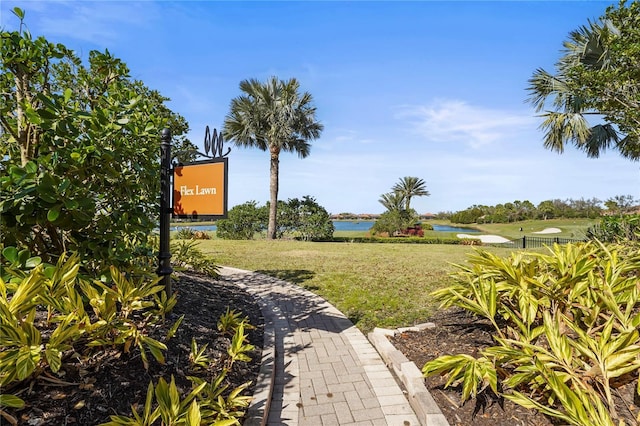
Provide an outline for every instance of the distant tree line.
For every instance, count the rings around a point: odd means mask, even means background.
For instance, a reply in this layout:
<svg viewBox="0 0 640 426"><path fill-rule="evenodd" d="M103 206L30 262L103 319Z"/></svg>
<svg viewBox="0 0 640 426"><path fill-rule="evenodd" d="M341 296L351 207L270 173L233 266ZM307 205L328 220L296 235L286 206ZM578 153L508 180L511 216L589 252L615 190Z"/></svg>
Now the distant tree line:
<svg viewBox="0 0 640 426"><path fill-rule="evenodd" d="M624 195L611 198L604 202L604 209L602 201L596 198L575 200L571 199L564 200L556 199L543 201L536 206L528 200L522 201L517 200L512 202L492 206L480 205L474 205L464 210L453 213L449 212L441 212L436 216L440 219L447 219L454 223L468 224L473 223L505 223L536 219L545 220L559 218L589 218L594 219L600 217L603 213L612 214L623 214L631 211L636 201L632 195Z"/></svg>

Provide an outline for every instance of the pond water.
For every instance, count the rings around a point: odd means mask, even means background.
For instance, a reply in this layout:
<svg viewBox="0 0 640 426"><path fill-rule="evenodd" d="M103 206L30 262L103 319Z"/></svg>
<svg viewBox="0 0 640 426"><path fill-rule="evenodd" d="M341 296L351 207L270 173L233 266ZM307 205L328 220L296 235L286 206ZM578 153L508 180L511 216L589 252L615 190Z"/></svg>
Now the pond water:
<svg viewBox="0 0 640 426"><path fill-rule="evenodd" d="M333 221L334 227L336 231L368 231L373 225L376 221Z"/></svg>
<svg viewBox="0 0 640 426"><path fill-rule="evenodd" d="M372 227L375 222L373 221L334 221L333 223L336 231L367 231ZM445 225L433 225L434 231L445 232L474 233L479 233L480 231L471 228L457 227ZM195 225L189 227L192 229L198 231L214 231L217 229L216 225ZM177 231L181 226L172 226L170 231Z"/></svg>
<svg viewBox="0 0 640 426"><path fill-rule="evenodd" d="M433 225L434 231L447 232L471 233L480 233L481 231L471 228L458 227L445 225Z"/></svg>

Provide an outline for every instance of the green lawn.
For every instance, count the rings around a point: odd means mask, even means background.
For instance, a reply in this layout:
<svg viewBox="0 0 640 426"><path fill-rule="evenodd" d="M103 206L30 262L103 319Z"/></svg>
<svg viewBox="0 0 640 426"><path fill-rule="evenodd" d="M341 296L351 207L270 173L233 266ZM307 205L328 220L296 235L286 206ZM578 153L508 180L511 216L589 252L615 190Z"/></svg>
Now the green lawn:
<svg viewBox="0 0 640 426"><path fill-rule="evenodd" d="M206 253L212 256L216 264L263 272L293 282L322 296L344 313L362 330L366 332L376 326L387 327L407 326L425 321L437 307L429 293L450 283L448 274L454 270L452 263L465 263L467 254L474 250L468 246L442 245L328 243L290 241L269 241L265 240L239 241L213 239L201 241L199 247ZM495 252L509 254L509 249L487 248Z"/></svg>
<svg viewBox="0 0 640 426"><path fill-rule="evenodd" d="M540 232L547 228L556 228L561 229L562 233L548 234L545 236L582 239L585 235L587 229L594 224L599 223L599 219L588 219L578 218L576 219L552 219L544 221L540 220L531 220L512 223L488 224L476 225L475 227L487 233L500 235L510 239L519 238L523 236L544 236L546 234L535 234L535 232Z"/></svg>
<svg viewBox="0 0 640 426"><path fill-rule="evenodd" d="M575 219L562 219L536 220L531 220L509 223L483 224L453 224L447 221L434 220L424 222L430 224L438 224L472 228L480 230L484 234L498 235L511 239L516 239L525 236L529 237L542 236L583 239L589 227L599 222L599 219L590 219L579 218ZM424 236L431 237L446 237L455 238L457 233L455 232L450 233L431 231L426 231ZM558 228L562 232L553 234L534 234L547 228Z"/></svg>
<svg viewBox="0 0 640 426"><path fill-rule="evenodd" d="M407 326L425 321L437 307L429 293L446 285L450 282L449 274L455 270L453 264L466 262L467 254L474 250L468 246L444 245L401 244L316 243L286 240L270 241L259 239L252 241L234 241L217 239L214 232L209 232L213 239L201 241L199 247L206 253L212 256L216 264L263 272L298 284L322 296L348 316L360 329L366 332L376 326L387 327ZM508 224L495 224L473 225L484 233L500 235L509 238L538 235L532 233L548 228L559 228L563 232L549 235L570 238L583 238L586 228L595 222L583 219L564 219L543 221L526 221ZM341 237L364 237L368 232L342 231L334 234ZM505 248L484 247L484 249L507 256L512 250ZM430 233L426 236L447 237L448 233Z"/></svg>

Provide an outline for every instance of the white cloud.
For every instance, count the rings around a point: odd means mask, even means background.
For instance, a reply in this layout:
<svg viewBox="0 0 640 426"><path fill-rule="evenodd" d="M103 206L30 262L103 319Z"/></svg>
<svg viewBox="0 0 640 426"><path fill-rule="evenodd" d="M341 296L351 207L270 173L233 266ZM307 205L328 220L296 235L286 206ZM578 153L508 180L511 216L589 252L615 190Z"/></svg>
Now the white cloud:
<svg viewBox="0 0 640 426"><path fill-rule="evenodd" d="M365 135L358 131L354 130L339 128L333 128L326 126L330 130L323 134L320 139L312 143L312 155L321 152L338 152L337 156L346 154L344 153L361 152L366 149L370 145L375 144L376 140Z"/></svg>
<svg viewBox="0 0 640 426"><path fill-rule="evenodd" d="M414 132L431 141L440 142L462 142L474 149L481 148L498 141L515 137L524 130L530 131L536 128L536 118L530 115L514 113L510 111L486 108L471 105L464 101L458 100L436 100L429 104L415 106L407 105L399 107L396 118L406 120L410 123Z"/></svg>
<svg viewBox="0 0 640 426"><path fill-rule="evenodd" d="M150 22L159 16L154 3L149 1L125 2L114 1L110 2L102 1L53 1L41 3L47 6L38 8L40 30L49 37L68 37L72 39L86 41L97 44L101 46L110 45L120 40L123 35L131 33L123 31L123 26L140 31L150 28Z"/></svg>

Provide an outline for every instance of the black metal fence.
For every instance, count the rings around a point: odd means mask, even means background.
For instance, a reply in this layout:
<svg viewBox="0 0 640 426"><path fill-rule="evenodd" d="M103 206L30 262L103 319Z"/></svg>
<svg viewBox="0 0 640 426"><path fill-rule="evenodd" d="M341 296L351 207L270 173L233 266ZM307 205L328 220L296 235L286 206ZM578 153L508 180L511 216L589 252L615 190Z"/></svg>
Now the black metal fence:
<svg viewBox="0 0 640 426"><path fill-rule="evenodd" d="M550 246L554 244L565 244L585 241L586 240L568 238L556 237L531 237L523 236L522 238L513 240L508 243L499 244L502 246L506 246L525 249L528 248L540 248L546 246Z"/></svg>

